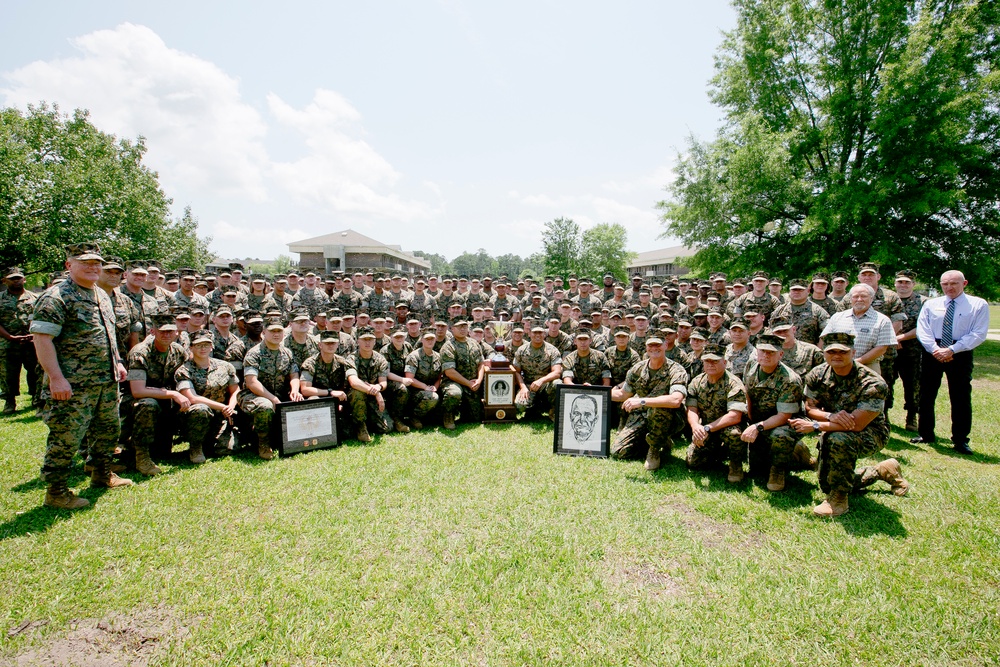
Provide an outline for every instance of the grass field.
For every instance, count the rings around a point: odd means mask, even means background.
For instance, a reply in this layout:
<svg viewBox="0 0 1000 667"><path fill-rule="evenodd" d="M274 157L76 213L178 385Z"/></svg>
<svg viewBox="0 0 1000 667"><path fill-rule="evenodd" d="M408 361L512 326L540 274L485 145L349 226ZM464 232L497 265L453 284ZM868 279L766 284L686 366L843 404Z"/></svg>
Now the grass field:
<svg viewBox="0 0 1000 667"><path fill-rule="evenodd" d="M44 488L38 477L46 429L27 409L0 421L0 561L4 570L0 616L0 664L52 664L65 655L92 656L95 664L213 665L244 664L438 665L992 665L1000 661L1000 408L1000 342L987 341L976 353L974 457L955 456L946 445L915 447L897 427L883 455L898 458L912 487L909 497L895 498L884 484L851 500L851 512L836 520L816 519L810 510L822 498L813 472L792 475L786 492L772 495L758 483L726 484L725 473L693 474L684 469L679 448L664 469L650 475L640 463L554 457L548 424L460 427L458 431L377 437L375 441L265 462L249 456L164 466L165 474L127 489L97 494L77 467L71 482L93 507L72 513L40 507ZM939 401L939 436L948 434L946 391Z"/></svg>

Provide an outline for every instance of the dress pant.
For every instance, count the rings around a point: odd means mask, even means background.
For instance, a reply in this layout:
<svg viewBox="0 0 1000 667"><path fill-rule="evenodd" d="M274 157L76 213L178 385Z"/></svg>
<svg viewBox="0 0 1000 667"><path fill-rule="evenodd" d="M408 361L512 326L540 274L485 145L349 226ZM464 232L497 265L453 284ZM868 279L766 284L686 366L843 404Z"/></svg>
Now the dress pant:
<svg viewBox="0 0 1000 667"><path fill-rule="evenodd" d="M940 362L924 350L921 362L919 424L919 435L928 442L933 441L935 426L935 403L943 376L947 376L951 409L952 431L952 441L955 445L968 443L972 420L971 385L973 366L973 351L954 354L952 361L945 363Z"/></svg>

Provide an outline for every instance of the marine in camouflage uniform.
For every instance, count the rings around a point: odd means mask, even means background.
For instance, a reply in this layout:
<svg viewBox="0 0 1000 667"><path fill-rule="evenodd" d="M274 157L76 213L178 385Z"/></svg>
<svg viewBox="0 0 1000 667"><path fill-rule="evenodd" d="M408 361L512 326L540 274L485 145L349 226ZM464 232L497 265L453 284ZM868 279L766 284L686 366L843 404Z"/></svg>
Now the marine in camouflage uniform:
<svg viewBox="0 0 1000 667"><path fill-rule="evenodd" d="M210 357L208 368L202 368L192 359L185 362L175 371L174 380L178 391L190 390L197 395L224 405L229 402L230 391L238 389L239 383L235 367L229 362ZM218 439L227 421L222 412L202 403L192 403L188 410L180 413L181 423L191 448L192 461L206 454L210 456L216 454ZM195 336L194 342L206 339L203 333Z"/></svg>
<svg viewBox="0 0 1000 667"><path fill-rule="evenodd" d="M357 315L358 312L368 307L368 303L362 294L353 289L353 283L351 288L342 290L334 295L329 301L328 308L336 308L343 314ZM345 281L345 286L349 281Z"/></svg>
<svg viewBox="0 0 1000 667"><path fill-rule="evenodd" d="M798 305L788 302L781 305L773 311L771 318L789 317L796 328L796 338L815 346L819 339L819 335L823 330L829 320L829 315L823 308L807 299L805 303ZM793 287L797 287L797 281L793 281Z"/></svg>
<svg viewBox="0 0 1000 667"><path fill-rule="evenodd" d="M286 292L280 295L275 291L273 291L264 298L260 312L265 313L273 311L277 311L281 313L282 323L288 324L288 314L294 309L293 296Z"/></svg>
<svg viewBox="0 0 1000 667"><path fill-rule="evenodd" d="M741 317L748 310L755 312L762 313L765 317L765 321L769 318L772 312L781 305L781 301L776 297L765 291L763 295L758 296L751 290L733 300L727 308L727 313L732 317Z"/></svg>
<svg viewBox="0 0 1000 667"><path fill-rule="evenodd" d="M445 376L441 386L441 406L445 427L452 428L454 416L461 411L463 419L467 417L471 422L481 422L483 418L481 375L483 361L482 348L477 341L467 337L464 341L457 340L461 334L456 334L455 338L447 342L441 349L442 370ZM448 369L453 370L465 380L474 384L480 379L479 386L474 390L448 377ZM456 329L467 325L467 321L463 318L453 324Z"/></svg>
<svg viewBox="0 0 1000 667"><path fill-rule="evenodd" d="M515 355L512 368L519 373L522 386L528 389L526 393L518 392L515 402L518 412L522 414L530 410L542 410L547 409L551 412L555 407L555 390L562 372L561 354L557 348L541 339L535 339L536 330L532 330L532 339L528 344L520 347ZM557 371L556 379L547 380L535 390L530 389L531 384L541 380Z"/></svg>
<svg viewBox="0 0 1000 667"><path fill-rule="evenodd" d="M387 377L387 385L385 394L387 410L395 425L403 433L407 429L401 428L407 408L410 395L407 385L395 378L405 379L406 360L414 348L398 330L392 338L401 343L398 349L392 341L379 349L379 353L385 358L389 366L389 374L396 377Z"/></svg>
<svg viewBox="0 0 1000 667"><path fill-rule="evenodd" d="M606 357L602 352L589 348L586 355L581 355L581 350L575 350L567 354L562 361L563 370L562 375L563 381L569 380L571 384L585 384L597 386L604 385L606 379L610 387L611 373L610 365ZM590 333L585 330L580 330L577 334L578 341L583 337L591 338Z"/></svg>
<svg viewBox="0 0 1000 667"><path fill-rule="evenodd" d="M853 334L837 332L828 334L822 338L826 350L833 352L838 350L850 356L848 373L839 375L830 363L824 363L808 373L804 380L809 417L805 420L795 420L800 425L809 424L808 419L814 419L811 431L819 424L819 480L821 488L829 497L824 505L833 506L843 503L842 511L834 511L833 516L847 510L847 493L869 486L881 478L890 483L896 495L905 495L908 484L898 476L898 463L895 467L896 476L888 474L883 464L855 469L858 458L874 456L888 442L889 428L883 414L887 392L887 385L880 375L853 359ZM825 419L820 421L822 411L832 415L841 411L851 413L857 410L875 413L875 417L859 432L830 430L834 425ZM816 509L817 514L821 513L821 506Z"/></svg>
<svg viewBox="0 0 1000 667"><path fill-rule="evenodd" d="M658 468L660 452L669 452L675 443L675 438L683 432L685 425L683 405L677 408L649 407L642 405L630 411L624 411L624 423L610 447L611 456L618 459L647 458L655 457ZM652 360L647 358L632 366L629 370L618 394L616 389L612 396L619 395L624 400L634 397L640 400L658 397L675 395L682 400L687 396L688 374L681 365L664 358L662 366L655 368L650 364ZM654 345L660 338L654 338L649 343Z"/></svg>
<svg viewBox="0 0 1000 667"><path fill-rule="evenodd" d="M616 386L625 381L628 371L634 366L641 361L641 356L634 350L626 344L625 350L622 350L616 345L605 350L605 355L609 363L611 374L612 386ZM617 341L623 338L627 340L630 332L627 327L620 327L614 333L614 337Z"/></svg>
<svg viewBox="0 0 1000 667"><path fill-rule="evenodd" d="M412 378L427 387L421 388L412 385L408 388L411 423L415 428L420 428L423 422L434 412L441 400L437 390L443 374L441 355L432 348L430 352L422 345L407 356L404 369L406 377ZM424 340L434 340L434 331L424 333Z"/></svg>
<svg viewBox="0 0 1000 667"><path fill-rule="evenodd" d="M5 271L4 281L8 288L0 293L0 385L5 403L4 412L9 414L15 411L16 398L20 393L20 373L23 365L26 373L29 392L36 407L40 407L39 368L34 346L30 337L29 328L37 299L36 295L23 287L24 275L20 268L13 267ZM14 285L20 286L21 292L17 294L10 288Z"/></svg>
<svg viewBox="0 0 1000 667"><path fill-rule="evenodd" d="M136 468L144 474L155 474L160 471L150 472L154 467L148 460L151 453L162 458L170 453L173 437L179 424L177 403L170 398L136 397L136 388L132 386L133 400L132 406L133 426L131 441L136 453ZM174 341L169 343L163 352L156 346L157 339L155 334L137 345L128 353L129 369L127 379L129 383L142 382L146 388L175 391L175 371L186 362L187 354L181 345ZM159 315L154 317L154 326L168 332L172 323L169 316Z"/></svg>
<svg viewBox="0 0 1000 667"><path fill-rule="evenodd" d="M795 416L801 412L803 396L803 383L801 377L794 371L780 362L775 370L768 375L755 359L749 365L744 375L743 380L749 405L748 418L752 424L761 424L779 413ZM802 436L789 425L785 424L771 429L760 429L754 442L749 445L750 470L752 475L763 474L773 466L783 472L788 470L793 461L793 453ZM780 350L781 339L773 335L765 338L763 350Z"/></svg>
<svg viewBox="0 0 1000 667"><path fill-rule="evenodd" d="M894 385L896 376L902 381L904 396L904 408L906 412L906 421L907 429L917 430L917 416L920 400L920 383L922 348L914 333L912 338L907 338L900 343L894 366L895 377L887 378L887 384ZM915 292L901 299L905 316L899 335L905 335L915 332L920 311L927 298ZM904 270L897 273L897 280L908 280L912 283L915 277L912 271Z"/></svg>
<svg viewBox="0 0 1000 667"><path fill-rule="evenodd" d="M728 459L731 471L731 481L741 481L732 477L734 467L741 470L746 458L747 447L741 438L747 410L747 394L742 381L727 369L720 378L713 383L706 371L691 380L688 386L686 404L690 410L694 408L702 425L707 426L734 411L742 413L741 421L737 424L710 431L700 447L692 443L687 452L687 466L693 469L709 467ZM707 347L702 359L719 359L721 348L713 345Z"/></svg>
<svg viewBox="0 0 1000 667"><path fill-rule="evenodd" d="M74 497L67 485L72 456L85 441L95 470L91 478L93 486L122 486L110 470L111 458L119 437L118 382L123 369L115 343L114 318L112 302L105 292L96 286L101 258L97 244L88 243L66 247L70 264L70 277L45 291L36 301L29 329L45 371L42 394L47 403L39 415L50 429L40 478L48 485L45 504L72 509L88 505L85 500ZM61 397L67 384L72 394L58 400L52 396L54 382ZM84 287L79 281L92 283L92 287Z"/></svg>
<svg viewBox="0 0 1000 667"><path fill-rule="evenodd" d="M756 349L753 344L747 343L742 349L736 350L734 344L725 345L725 358L728 363L729 371L737 377L741 377L750 362L754 357L756 353Z"/></svg>
<svg viewBox="0 0 1000 667"><path fill-rule="evenodd" d="M248 385L251 377L255 377L263 389L281 402L290 400L293 388L292 380L298 380L299 369L294 360L292 352L279 343L275 349L270 348L265 339L248 351L244 359L244 376ZM249 388L244 388L239 394L239 405L241 410L251 418L253 431L258 441L258 452L261 458L268 459L273 457L271 446L271 426L274 414L274 404L268 397L259 395ZM282 329L280 319L271 319L266 325L268 332Z"/></svg>
<svg viewBox="0 0 1000 667"><path fill-rule="evenodd" d="M379 409L377 397L354 388L348 392L348 403L352 418L359 431L359 438L365 440L360 434L361 429L369 427L377 433L387 433L392 427L388 413L389 401L388 397L384 397L386 409ZM387 386L387 378L389 371L389 364L384 356L373 350L368 358L362 356L363 352L360 346L350 359L357 373L357 379L370 385L380 385ZM361 338L369 338L374 342L374 333L366 327L364 331L359 331L359 344Z"/></svg>
<svg viewBox="0 0 1000 667"><path fill-rule="evenodd" d="M310 319L314 319L317 313L326 308L329 300L322 288L303 286L298 291L292 299L292 305L293 309L304 308L308 311ZM350 312L354 314L355 310L348 310L341 308L345 312Z"/></svg>
<svg viewBox="0 0 1000 667"><path fill-rule="evenodd" d="M354 421L350 410L343 407L347 405L346 398L352 389L350 385L350 378L358 376L351 360L337 353L332 354L329 362L325 361L321 351L305 360L300 370L300 376L301 382L319 390L343 392L344 396L344 402L337 402L337 408L338 414L343 421L338 423L338 431L349 431L354 434L358 426ZM332 332L325 332L320 335L320 342L333 339Z"/></svg>

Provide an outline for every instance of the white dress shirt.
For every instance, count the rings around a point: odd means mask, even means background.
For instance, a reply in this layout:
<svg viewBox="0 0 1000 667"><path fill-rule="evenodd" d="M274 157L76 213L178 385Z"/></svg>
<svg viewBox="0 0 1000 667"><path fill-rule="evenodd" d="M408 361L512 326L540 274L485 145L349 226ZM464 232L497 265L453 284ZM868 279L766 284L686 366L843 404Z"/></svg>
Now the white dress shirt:
<svg viewBox="0 0 1000 667"><path fill-rule="evenodd" d="M967 295L963 292L955 300L952 333L953 343L949 348L955 353L970 351L979 345L986 339L989 326L989 304L982 298ZM943 296L927 300L919 313L917 325L917 338L927 352L931 353L940 348L937 342L941 339L944 320L948 306L951 301L948 297Z"/></svg>

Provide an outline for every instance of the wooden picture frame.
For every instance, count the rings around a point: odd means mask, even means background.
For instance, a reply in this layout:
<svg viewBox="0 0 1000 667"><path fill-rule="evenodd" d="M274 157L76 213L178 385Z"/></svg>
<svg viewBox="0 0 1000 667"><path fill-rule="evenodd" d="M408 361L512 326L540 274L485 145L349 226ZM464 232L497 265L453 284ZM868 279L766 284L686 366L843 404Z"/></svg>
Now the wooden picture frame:
<svg viewBox="0 0 1000 667"><path fill-rule="evenodd" d="M283 402L276 405L275 420L280 452L282 456L317 449L331 448L340 445L338 430L338 400L332 396L298 402Z"/></svg>
<svg viewBox="0 0 1000 667"><path fill-rule="evenodd" d="M556 388L556 415L554 431L553 453L567 455L606 458L610 457L611 431L611 386L592 386L559 384Z"/></svg>

